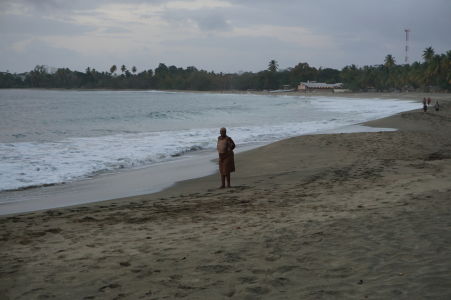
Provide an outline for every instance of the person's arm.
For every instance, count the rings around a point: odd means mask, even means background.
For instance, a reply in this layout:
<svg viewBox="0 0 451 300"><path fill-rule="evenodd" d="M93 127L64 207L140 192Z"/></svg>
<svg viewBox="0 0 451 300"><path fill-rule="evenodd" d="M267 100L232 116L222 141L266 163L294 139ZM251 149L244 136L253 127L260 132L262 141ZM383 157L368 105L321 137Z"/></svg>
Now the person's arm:
<svg viewBox="0 0 451 300"><path fill-rule="evenodd" d="M235 149L235 144L233 140L229 137L230 149L233 150Z"/></svg>

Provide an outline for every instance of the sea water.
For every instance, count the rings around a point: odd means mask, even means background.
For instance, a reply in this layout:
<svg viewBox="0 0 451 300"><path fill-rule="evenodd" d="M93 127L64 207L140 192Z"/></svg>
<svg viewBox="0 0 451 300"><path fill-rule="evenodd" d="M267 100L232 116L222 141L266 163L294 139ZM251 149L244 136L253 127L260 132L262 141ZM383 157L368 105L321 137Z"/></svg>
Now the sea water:
<svg viewBox="0 0 451 300"><path fill-rule="evenodd" d="M14 190L75 181L95 177L106 172L115 172L167 163L183 158L186 154L215 149L219 128L227 127L228 133L239 147L271 142L294 136L324 132L395 114L400 112L417 108L418 104L412 101L404 101L393 99L356 99L341 97L298 96L213 93L166 92L154 91L96 91L52 90L0 90L0 191Z"/></svg>

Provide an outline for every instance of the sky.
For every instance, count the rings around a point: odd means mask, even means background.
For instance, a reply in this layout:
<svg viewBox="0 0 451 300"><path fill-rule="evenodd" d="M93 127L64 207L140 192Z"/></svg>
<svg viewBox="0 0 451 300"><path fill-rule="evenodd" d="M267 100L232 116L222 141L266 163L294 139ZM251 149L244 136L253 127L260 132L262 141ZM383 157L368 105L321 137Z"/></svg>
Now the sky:
<svg viewBox="0 0 451 300"><path fill-rule="evenodd" d="M281 69L293 67L301 61L315 67L340 69L347 65L354 64L358 66L382 64L387 54L392 54L398 64L404 63L405 51L405 29L410 28L409 53L409 62L422 61L421 52L430 45L438 54L451 50L451 0L445 0L254 0L27 0L0 0L0 71L18 73L31 70L37 65L45 65L56 68L67 67L73 70L83 71L88 67L101 71L108 71L112 65L136 66L139 71L156 68L159 63L185 68L191 66L210 71L232 73L249 71L256 72L266 69L270 60L275 59Z"/></svg>

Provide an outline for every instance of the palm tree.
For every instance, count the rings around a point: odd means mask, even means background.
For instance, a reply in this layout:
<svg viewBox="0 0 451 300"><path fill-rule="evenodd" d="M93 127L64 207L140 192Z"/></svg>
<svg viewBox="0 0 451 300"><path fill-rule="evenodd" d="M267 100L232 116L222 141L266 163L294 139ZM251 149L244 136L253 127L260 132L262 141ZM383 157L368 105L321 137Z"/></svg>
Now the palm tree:
<svg viewBox="0 0 451 300"><path fill-rule="evenodd" d="M427 47L423 52L423 57L425 61L425 70L424 77L426 86L432 85L437 83L437 78L439 75L441 70L440 59L440 55L436 55L434 49L431 47Z"/></svg>
<svg viewBox="0 0 451 300"><path fill-rule="evenodd" d="M432 82L433 84L437 84L439 82L439 78L442 72L441 56L439 55L434 55L431 60L430 62L430 66L428 69L429 72L432 79L433 79Z"/></svg>
<svg viewBox="0 0 451 300"><path fill-rule="evenodd" d="M136 66L133 66L132 68L132 72L134 75L137 71L137 70Z"/></svg>
<svg viewBox="0 0 451 300"><path fill-rule="evenodd" d="M391 68L396 64L395 61L394 57L390 54L388 54L385 58L384 62L384 66L388 68Z"/></svg>
<svg viewBox="0 0 451 300"><path fill-rule="evenodd" d="M446 52L446 54L442 60L443 68L445 76L445 83L447 84L448 88L448 90L451 90L451 50L450 50Z"/></svg>
<svg viewBox="0 0 451 300"><path fill-rule="evenodd" d="M116 73L117 67L116 65L112 65L110 69L110 72L112 75L115 71Z"/></svg>
<svg viewBox="0 0 451 300"><path fill-rule="evenodd" d="M276 72L278 69L278 64L276 60L272 59L272 61L271 59L268 65L268 71L272 72Z"/></svg>
<svg viewBox="0 0 451 300"><path fill-rule="evenodd" d="M121 68L121 72L124 73L127 69L125 65L122 65Z"/></svg>
<svg viewBox="0 0 451 300"><path fill-rule="evenodd" d="M395 61L394 57L390 54L388 54L385 58L384 62L384 66L386 70L385 82L385 86L389 88L393 88L395 85L395 78L393 70L395 65Z"/></svg>
<svg viewBox="0 0 451 300"><path fill-rule="evenodd" d="M422 55L426 63L429 63L432 59L435 54L435 52L433 48L431 47L426 48L423 52L423 55Z"/></svg>

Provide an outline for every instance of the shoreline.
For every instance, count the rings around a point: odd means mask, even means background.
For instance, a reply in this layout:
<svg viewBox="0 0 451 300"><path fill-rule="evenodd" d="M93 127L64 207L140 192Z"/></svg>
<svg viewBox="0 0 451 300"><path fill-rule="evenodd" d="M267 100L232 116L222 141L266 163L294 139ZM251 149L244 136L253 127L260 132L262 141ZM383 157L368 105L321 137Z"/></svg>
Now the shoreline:
<svg viewBox="0 0 451 300"><path fill-rule="evenodd" d="M0 203L0 217L26 213L44 211L49 209L68 208L139 196L152 195L173 188L184 181L193 180L212 175L217 174L216 157L216 152L204 150L200 153L194 153L178 160L168 161L145 167L107 173L93 177L64 183L51 184L15 190L0 191L0 195L3 199ZM323 131L297 136L298 137L322 134L334 134L391 131L396 129L368 126L363 123L340 127ZM260 143L248 145L241 145L236 154L254 150L269 144L280 142L281 140L268 143Z"/></svg>
<svg viewBox="0 0 451 300"><path fill-rule="evenodd" d="M272 96L281 95L304 96L327 96L340 97L363 98L390 98L397 99L416 100L421 101L423 97L433 97L441 99L446 99L451 97L451 93L443 92L386 92L339 92L335 93L331 91L319 91L303 92L299 91L283 92L257 91L227 90L214 90L210 91L188 90L166 90L144 89L75 89L53 88L6 88L2 90L44 90L67 91L150 91L159 92L180 93L221 94L246 94L269 95L274 95Z"/></svg>
<svg viewBox="0 0 451 300"><path fill-rule="evenodd" d="M0 293L16 299L52 297L60 299L157 299L182 297L186 299L314 299L323 298L356 299L425 298L446 299L451 297L449 278L451 271L451 242L448 238L451 221L451 100L443 97L442 110L423 113L420 109L369 122L371 126L400 128L396 131L383 132L309 135L287 139L236 155L237 172L232 174L232 189L217 190L218 174L181 182L162 192L71 207L0 217L3 264L1 268Z"/></svg>
<svg viewBox="0 0 451 300"><path fill-rule="evenodd" d="M0 217L43 211L50 209L66 208L92 204L131 197L157 193L170 188L180 182L187 180L199 178L213 174L217 171L216 161L216 152L204 150L199 153L195 153L185 156L180 159L160 163L150 166L107 173L98 176L60 184L52 184L17 190L1 191L0 195L4 198L0 204ZM241 148L237 153L251 150L261 146L257 145L248 145Z"/></svg>
<svg viewBox="0 0 451 300"><path fill-rule="evenodd" d="M111 172L90 178L62 183L50 184L28 188L0 192L0 196L3 200L0 204L0 215L7 215L77 205L82 205L92 202L106 201L110 200L138 195L144 195L157 192L170 187L180 181L188 179L202 177L214 172L215 170L207 166L211 162L205 163L201 161L201 167L193 169L195 175L184 174L183 176L173 176L164 183L160 179L155 183L147 183L142 177L154 178L163 173L168 178L170 177L167 172L162 171L159 165L127 170L116 172ZM374 131L364 127L358 128L358 124L342 127L338 130L326 130L321 133L348 132L365 132ZM244 151L254 147L244 146ZM166 162L169 164L177 164L177 160L173 162ZM178 162L182 168L187 167L182 163ZM198 154L194 154L190 156L198 156ZM140 182L136 185L134 181ZM360 94L355 97L360 98ZM290 96L296 96L291 93ZM308 134L317 134L322 132L315 133ZM65 199L61 201L58 199ZM126 177L130 174L129 178Z"/></svg>
<svg viewBox="0 0 451 300"><path fill-rule="evenodd" d="M93 177L60 184L49 184L41 186L15 190L2 191L0 194L3 198L0 204L0 217L26 213L44 211L49 209L66 208L93 204L102 202L158 193L171 188L184 181L197 179L217 173L216 152L203 150L202 153L195 153L181 159L161 163L151 166L108 173ZM390 131L396 129L372 127L356 124L323 131L317 133L297 136L298 137L321 134L331 134ZM255 145L241 145L235 155L259 148L272 143L259 143Z"/></svg>

